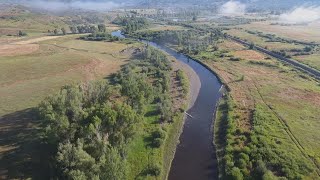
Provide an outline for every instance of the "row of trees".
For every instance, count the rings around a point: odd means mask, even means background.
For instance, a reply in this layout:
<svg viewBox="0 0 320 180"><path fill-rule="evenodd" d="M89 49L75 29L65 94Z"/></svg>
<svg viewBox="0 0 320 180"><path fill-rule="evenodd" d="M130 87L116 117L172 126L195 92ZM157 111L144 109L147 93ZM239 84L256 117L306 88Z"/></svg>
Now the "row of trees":
<svg viewBox="0 0 320 180"><path fill-rule="evenodd" d="M139 123L142 119L129 105L119 102L113 102L109 100L113 88L104 81L102 82L94 82L87 84L65 86L56 95L46 98L39 106L38 111L43 123L43 129L46 143L53 149L53 155L54 160L51 165L55 172L54 177L60 179L123 179L125 175L125 144L132 138Z"/></svg>
<svg viewBox="0 0 320 180"><path fill-rule="evenodd" d="M98 26L92 25L86 25L70 26L69 29L71 34L76 34L93 33L105 33L106 31L106 26L103 24L99 24ZM57 28L53 30L48 30L49 35L50 34L57 35L65 35L69 32L68 31L67 29L63 27L64 28L59 29Z"/></svg>
<svg viewBox="0 0 320 180"><path fill-rule="evenodd" d="M128 143L134 138L136 133L144 120L144 116L146 112L146 107L151 104L157 104L162 121L169 121L172 116L172 98L167 94L170 83L170 78L168 78L168 74L171 69L171 63L163 53L148 46L143 52L139 60L133 60L118 73L113 76L111 84L106 81L100 81L77 85L69 85L65 86L56 94L45 99L38 107L39 116L41 120L44 140L51 152L51 156L52 160L50 165L52 172L53 179L126 179L127 155ZM154 140L153 144L155 148L160 148L165 137L164 131L152 133ZM150 175L159 176L161 168L157 166L150 166L148 170Z"/></svg>
<svg viewBox="0 0 320 180"><path fill-rule="evenodd" d="M144 61L134 61L123 68L121 72L116 75L114 80L122 86L121 90L122 94L128 97L127 102L129 104L135 109L141 113L145 112L146 105L150 104L152 102L157 103L159 108L158 109L163 121L169 121L172 115L171 104L172 100L168 92L170 87L170 81L169 72L171 69L171 63L163 53L149 46L148 46L142 54ZM148 83L148 79L153 78L154 80L153 84ZM140 65L142 71L137 71Z"/></svg>
<svg viewBox="0 0 320 180"><path fill-rule="evenodd" d="M64 28L59 29L49 30L48 31L49 34L58 35L62 35L60 34L65 35L67 34L67 32L65 28Z"/></svg>
<svg viewBox="0 0 320 180"><path fill-rule="evenodd" d="M151 40L153 41L164 44L165 43L176 45L180 47L182 52L185 53L198 55L201 51L205 51L209 46L215 46L217 40L221 38L221 33L213 32L209 32L192 30L188 30L186 31L165 31L151 32L153 31L145 32L140 32L133 35L137 37L138 38Z"/></svg>
<svg viewBox="0 0 320 180"><path fill-rule="evenodd" d="M106 26L103 24L99 24L98 26L92 25L85 25L71 26L69 27L72 34L76 34L91 33L98 33L98 32L102 33L106 32Z"/></svg>
<svg viewBox="0 0 320 180"><path fill-rule="evenodd" d="M147 27L148 25L149 27L149 23L146 18L141 17L131 16L130 17L126 16L122 17L118 16L113 22L114 24L118 24L119 25L124 26L124 27L123 31L127 34L130 34L136 31Z"/></svg>
<svg viewBox="0 0 320 180"><path fill-rule="evenodd" d="M234 179L238 180L247 179L277 179L281 178L286 179L301 179L315 172L312 163L297 151L289 151L289 147L284 147L282 143L287 143L280 138L275 137L270 134L271 131L275 131L274 126L270 126L270 123L275 123L279 120L271 114L269 111L262 106L257 104L253 113L252 122L253 127L252 130L246 130L238 125L239 117L235 109L236 105L230 96L226 96L226 105L224 103L223 126L218 129L221 132L222 152L218 152L221 159L219 166L221 166L221 174L224 179ZM167 43L171 45L176 45L182 48L184 52L190 55L195 55L200 52L210 53L208 46L214 46L217 41L223 38L223 34L218 31L210 31L193 28L193 30L183 31L146 32L132 34L137 37L163 43ZM237 62L238 59L229 58ZM308 47L305 51L311 51ZM243 80L242 76L239 81Z"/></svg>
<svg viewBox="0 0 320 180"><path fill-rule="evenodd" d="M120 40L118 39L120 38L111 35L111 33L103 32L104 33L98 32L100 33L93 33L87 36L80 37L80 39L91 41L109 41L111 42Z"/></svg>

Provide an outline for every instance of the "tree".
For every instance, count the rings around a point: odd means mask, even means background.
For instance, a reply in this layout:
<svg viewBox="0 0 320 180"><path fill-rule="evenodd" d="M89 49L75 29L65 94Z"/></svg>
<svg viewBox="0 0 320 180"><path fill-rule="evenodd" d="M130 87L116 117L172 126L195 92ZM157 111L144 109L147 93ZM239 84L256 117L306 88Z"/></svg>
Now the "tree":
<svg viewBox="0 0 320 180"><path fill-rule="evenodd" d="M66 31L65 28L61 28L62 34L65 35L66 35Z"/></svg>
<svg viewBox="0 0 320 180"><path fill-rule="evenodd" d="M249 47L249 49L254 49L254 44L252 42Z"/></svg>
<svg viewBox="0 0 320 180"><path fill-rule="evenodd" d="M58 35L59 33L60 32L56 29L54 29L53 33L54 31L54 35Z"/></svg>
<svg viewBox="0 0 320 180"><path fill-rule="evenodd" d="M305 52L311 52L312 50L312 48L308 46L307 45L304 49Z"/></svg>
<svg viewBox="0 0 320 180"><path fill-rule="evenodd" d="M99 24L98 27L98 31L101 32L106 32L106 26L103 24Z"/></svg>
<svg viewBox="0 0 320 180"><path fill-rule="evenodd" d="M72 34L74 34L78 33L77 28L78 27L72 26L69 27Z"/></svg>
<svg viewBox="0 0 320 180"><path fill-rule="evenodd" d="M24 32L20 30L19 29L18 35L19 37L23 36L27 36L28 35Z"/></svg>
<svg viewBox="0 0 320 180"><path fill-rule="evenodd" d="M234 166L231 170L229 177L230 180L243 180L243 175L240 170L239 168L235 167Z"/></svg>
<svg viewBox="0 0 320 180"><path fill-rule="evenodd" d="M195 14L192 18L192 21L197 21L197 16Z"/></svg>

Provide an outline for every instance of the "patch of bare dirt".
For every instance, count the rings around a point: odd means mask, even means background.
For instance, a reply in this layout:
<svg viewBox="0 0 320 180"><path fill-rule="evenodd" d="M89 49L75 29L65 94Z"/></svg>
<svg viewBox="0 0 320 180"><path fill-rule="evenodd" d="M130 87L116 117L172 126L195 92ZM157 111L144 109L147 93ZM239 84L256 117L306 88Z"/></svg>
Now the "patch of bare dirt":
<svg viewBox="0 0 320 180"><path fill-rule="evenodd" d="M32 39L20 41L14 42L13 44L21 45L35 43L47 40L55 39L60 37L62 36L47 36L43 37L35 38Z"/></svg>
<svg viewBox="0 0 320 180"><path fill-rule="evenodd" d="M21 55L30 54L38 50L39 48L39 44L29 44L17 45L9 44L7 45L0 45L0 56L12 56Z"/></svg>
<svg viewBox="0 0 320 180"><path fill-rule="evenodd" d="M313 92L305 90L297 89L292 87L288 87L288 88L282 90L276 93L279 97L286 99L290 101L291 100L297 101L301 100L309 102L315 105L316 106L320 107L320 97L318 93Z"/></svg>
<svg viewBox="0 0 320 180"><path fill-rule="evenodd" d="M267 57L265 55L259 52L252 50L242 50L238 51L235 51L234 54L236 57L242 58L240 59L253 60L263 60Z"/></svg>
<svg viewBox="0 0 320 180"><path fill-rule="evenodd" d="M59 38L61 36L46 36L44 37L34 38L26 40L19 40L19 38L12 38L2 39L0 42L1 43L2 42L3 44L0 44L0 56L10 56L23 55L30 54L38 50L39 48L39 44L35 44L38 42L53 39ZM5 42L6 40L7 42L7 43Z"/></svg>
<svg viewBox="0 0 320 180"><path fill-rule="evenodd" d="M126 62L122 61L105 61L97 59L93 59L88 63L84 65L79 68L73 69L76 70L80 70L84 73L85 77L85 79L83 80L88 81L93 80L98 76L107 76L120 70L122 65ZM72 68L71 70L73 70Z"/></svg>
<svg viewBox="0 0 320 180"><path fill-rule="evenodd" d="M173 96L174 100L174 104L175 110L178 106L179 107L186 102L184 98L182 98L182 94L178 91L182 88L180 86L179 88L179 83L176 79L176 74L175 72L180 69L181 70L185 73L189 81L189 86L190 84L189 91L189 97L188 104L189 102L189 107L192 107L198 96L201 86L201 82L198 75L196 73L192 68L185 64L181 62L176 60L172 57L171 57L173 67L173 73L171 74L172 88L171 86L172 91L171 93Z"/></svg>
<svg viewBox="0 0 320 180"><path fill-rule="evenodd" d="M245 76L243 80L241 82L239 79L239 74L234 74L232 70L220 68L218 66L211 64L212 69L214 69L220 76L227 85L231 90L231 95L238 107L236 113L238 116L237 126L242 128L243 130L250 131L252 128L252 124L251 120L252 116L252 113L255 107L255 100L251 93L255 91L255 87L253 82L250 77Z"/></svg>
<svg viewBox="0 0 320 180"><path fill-rule="evenodd" d="M139 48L131 47L127 47L129 48L126 48L120 51L120 54L123 55L137 55L137 54L141 53L141 49Z"/></svg>
<svg viewBox="0 0 320 180"><path fill-rule="evenodd" d="M243 45L239 44L239 43L228 40L225 40L225 41L219 44L219 47L225 50L241 50L246 49Z"/></svg>

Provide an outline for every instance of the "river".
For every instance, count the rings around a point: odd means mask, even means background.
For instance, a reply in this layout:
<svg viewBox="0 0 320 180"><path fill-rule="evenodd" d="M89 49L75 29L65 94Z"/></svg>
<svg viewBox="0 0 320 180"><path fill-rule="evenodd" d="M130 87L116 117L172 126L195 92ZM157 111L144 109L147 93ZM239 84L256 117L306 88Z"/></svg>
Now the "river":
<svg viewBox="0 0 320 180"><path fill-rule="evenodd" d="M199 63L182 54L164 46L153 42L148 42L149 45L164 51L176 58L178 60L188 65L196 72L200 79L201 83L201 87L197 98L193 106L186 112L193 117L187 116L186 118L184 127L180 138L180 142L176 150L175 156L172 163L168 179L171 180L195 180L218 179L218 167L216 155L213 143L213 131L212 127L216 106L221 96L220 90L221 84L216 76L205 67ZM120 31L113 31L112 35L122 38L124 38Z"/></svg>

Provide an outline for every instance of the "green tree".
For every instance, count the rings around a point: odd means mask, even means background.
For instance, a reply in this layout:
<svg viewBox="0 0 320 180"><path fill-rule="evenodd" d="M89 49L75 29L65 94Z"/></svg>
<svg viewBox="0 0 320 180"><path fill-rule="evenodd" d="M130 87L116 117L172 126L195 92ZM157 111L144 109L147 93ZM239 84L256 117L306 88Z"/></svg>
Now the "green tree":
<svg viewBox="0 0 320 180"><path fill-rule="evenodd" d="M103 24L99 24L98 27L98 31L101 32L106 32L106 26Z"/></svg>
<svg viewBox="0 0 320 180"><path fill-rule="evenodd" d="M69 28L72 34L77 34L78 32L77 27L73 26L70 26Z"/></svg>
<svg viewBox="0 0 320 180"><path fill-rule="evenodd" d="M18 31L18 35L19 37L23 36L27 36L27 33L24 32L20 30Z"/></svg>
<svg viewBox="0 0 320 180"><path fill-rule="evenodd" d="M58 29L54 29L53 33L54 31L54 35L58 35L59 34L59 30Z"/></svg>
<svg viewBox="0 0 320 180"><path fill-rule="evenodd" d="M61 28L62 34L65 35L66 35L66 29L65 28Z"/></svg>

